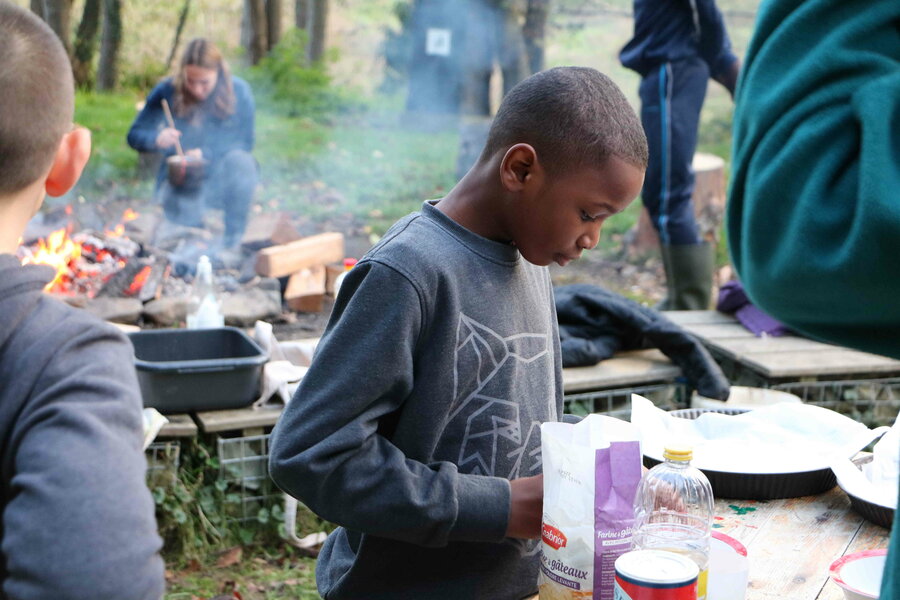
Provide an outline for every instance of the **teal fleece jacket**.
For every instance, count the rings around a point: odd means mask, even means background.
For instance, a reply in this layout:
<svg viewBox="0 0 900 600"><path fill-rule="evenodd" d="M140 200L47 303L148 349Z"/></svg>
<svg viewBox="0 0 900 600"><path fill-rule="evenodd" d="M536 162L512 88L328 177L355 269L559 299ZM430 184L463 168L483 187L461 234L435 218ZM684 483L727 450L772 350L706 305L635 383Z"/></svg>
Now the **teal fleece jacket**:
<svg viewBox="0 0 900 600"><path fill-rule="evenodd" d="M900 187L900 3L896 0L774 0L762 3L738 87L734 120L733 168L727 223L732 261L754 303L803 334L856 348L900 358Z"/></svg>
<svg viewBox="0 0 900 600"><path fill-rule="evenodd" d="M900 0L772 0L761 3L756 28L737 89L734 123L733 167L727 227L732 260L753 302L802 333L844 345L900 358L900 124ZM900 520L896 518L880 594L881 600L900 600Z"/></svg>

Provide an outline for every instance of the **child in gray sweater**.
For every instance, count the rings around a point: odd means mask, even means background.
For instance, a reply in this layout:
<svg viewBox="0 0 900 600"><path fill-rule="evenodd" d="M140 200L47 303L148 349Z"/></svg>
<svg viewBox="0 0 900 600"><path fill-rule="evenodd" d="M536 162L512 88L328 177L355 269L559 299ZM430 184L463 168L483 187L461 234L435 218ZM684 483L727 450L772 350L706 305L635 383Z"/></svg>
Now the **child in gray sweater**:
<svg viewBox="0 0 900 600"><path fill-rule="evenodd" d="M53 31L29 11L0 0L0 337L0 580L0 600L158 600L163 595L164 575L152 499L144 481L146 464L142 450L141 401L129 342L116 328L41 292L56 274L49 266L21 265L15 254L21 234L47 194L63 195L76 183L90 154L90 133L82 128L73 128L74 86L69 58Z"/></svg>
<svg viewBox="0 0 900 600"><path fill-rule="evenodd" d="M325 599L518 599L536 593L542 508L542 485L539 424L562 418L562 386L558 331L548 264L566 264L597 244L603 220L622 210L640 193L648 151L640 122L619 89L606 76L587 68L556 68L530 77L510 91L499 109L478 162L449 193L396 223L347 275L310 369L272 434L269 471L278 485L324 518L340 525L329 537L318 559L318 589Z"/></svg>

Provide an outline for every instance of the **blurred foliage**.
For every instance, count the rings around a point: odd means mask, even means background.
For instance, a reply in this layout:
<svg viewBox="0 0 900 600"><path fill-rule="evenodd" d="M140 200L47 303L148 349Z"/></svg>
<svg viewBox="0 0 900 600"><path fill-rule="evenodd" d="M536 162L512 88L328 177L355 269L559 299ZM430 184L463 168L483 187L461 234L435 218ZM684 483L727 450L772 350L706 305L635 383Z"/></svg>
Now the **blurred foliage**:
<svg viewBox="0 0 900 600"><path fill-rule="evenodd" d="M303 117L316 120L323 120L335 114L363 107L352 91L332 85L325 63L307 64L306 55L308 37L305 31L292 28L286 32L275 48L255 66L246 69L241 72L252 85L259 105L265 108L270 108L289 117ZM336 51L330 51L327 61L336 61Z"/></svg>

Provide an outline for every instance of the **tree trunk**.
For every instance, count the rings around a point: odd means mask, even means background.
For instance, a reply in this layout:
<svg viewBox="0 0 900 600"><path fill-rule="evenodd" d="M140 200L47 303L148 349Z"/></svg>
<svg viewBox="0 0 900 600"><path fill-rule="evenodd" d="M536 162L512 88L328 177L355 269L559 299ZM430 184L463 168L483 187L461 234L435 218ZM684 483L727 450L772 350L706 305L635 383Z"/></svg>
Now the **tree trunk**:
<svg viewBox="0 0 900 600"><path fill-rule="evenodd" d="M43 15L46 22L61 40L68 55L72 56L71 33L70 35L72 0L43 0Z"/></svg>
<svg viewBox="0 0 900 600"><path fill-rule="evenodd" d="M309 60L312 64L319 61L324 57L329 6L328 0L310 0L310 5L312 8L312 14L309 20L310 26Z"/></svg>
<svg viewBox="0 0 900 600"><path fill-rule="evenodd" d="M502 88L504 96L518 83L528 76L528 58L522 28L524 16L518 9L515 2L502 3L498 9L496 42L495 51L502 74Z"/></svg>
<svg viewBox="0 0 900 600"><path fill-rule="evenodd" d="M310 8L311 0L295 0L295 25L297 29L303 30L308 32L310 20Z"/></svg>
<svg viewBox="0 0 900 600"><path fill-rule="evenodd" d="M72 63L75 82L78 87L92 87L92 67L97 48L97 35L100 27L101 7L101 0L85 0L82 16L76 34L74 45Z"/></svg>
<svg viewBox="0 0 900 600"><path fill-rule="evenodd" d="M101 41L100 58L97 77L97 89L107 91L112 90L116 87L118 74L118 59L121 41L122 26L121 15L121 0L103 0L103 23Z"/></svg>
<svg viewBox="0 0 900 600"><path fill-rule="evenodd" d="M549 0L529 0L523 31L530 73L536 73L544 69L546 24L549 12Z"/></svg>
<svg viewBox="0 0 900 600"><path fill-rule="evenodd" d="M243 4L240 35L240 46L246 50L245 56L248 63L250 62L250 49L252 37L251 19L250 15L251 9L251 0L243 0Z"/></svg>
<svg viewBox="0 0 900 600"><path fill-rule="evenodd" d="M249 20L250 38L249 45L247 49L251 65L256 65L265 55L267 51L267 43L266 28L267 24L265 6L265 0L249 0Z"/></svg>
<svg viewBox="0 0 900 600"><path fill-rule="evenodd" d="M282 4L281 0L265 0L265 9L267 25L267 49L270 50L278 44L281 36Z"/></svg>
<svg viewBox="0 0 900 600"><path fill-rule="evenodd" d="M185 0L179 16L179 20L176 29L175 35L166 63L166 71L170 70L177 54L180 41L185 26L191 3L191 0Z"/></svg>

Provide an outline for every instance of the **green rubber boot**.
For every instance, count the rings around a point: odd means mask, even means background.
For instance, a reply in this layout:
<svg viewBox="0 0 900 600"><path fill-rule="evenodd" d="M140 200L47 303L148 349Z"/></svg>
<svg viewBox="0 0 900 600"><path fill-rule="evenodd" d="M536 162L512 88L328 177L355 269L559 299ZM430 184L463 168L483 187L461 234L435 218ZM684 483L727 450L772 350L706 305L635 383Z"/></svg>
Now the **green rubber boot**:
<svg viewBox="0 0 900 600"><path fill-rule="evenodd" d="M714 247L705 241L698 244L686 245L665 245L661 247L663 262L666 274L667 297L657 308L661 310L709 310L715 259Z"/></svg>

